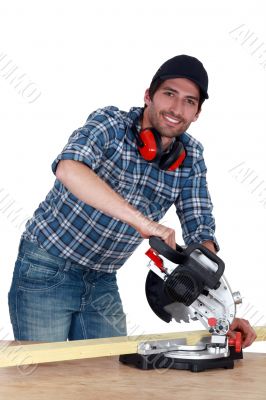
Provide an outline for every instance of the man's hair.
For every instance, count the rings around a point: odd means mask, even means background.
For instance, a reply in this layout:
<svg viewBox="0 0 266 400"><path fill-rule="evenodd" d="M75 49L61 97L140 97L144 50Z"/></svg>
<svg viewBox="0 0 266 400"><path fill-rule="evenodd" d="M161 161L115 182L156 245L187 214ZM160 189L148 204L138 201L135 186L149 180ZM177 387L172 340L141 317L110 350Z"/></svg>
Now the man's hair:
<svg viewBox="0 0 266 400"><path fill-rule="evenodd" d="M159 88L160 86L164 81L164 80L158 78L152 82L149 89L149 95L151 99L152 100L155 93ZM200 93L200 97L198 107L198 111L200 111L202 105L205 99L201 92L200 87L199 89Z"/></svg>

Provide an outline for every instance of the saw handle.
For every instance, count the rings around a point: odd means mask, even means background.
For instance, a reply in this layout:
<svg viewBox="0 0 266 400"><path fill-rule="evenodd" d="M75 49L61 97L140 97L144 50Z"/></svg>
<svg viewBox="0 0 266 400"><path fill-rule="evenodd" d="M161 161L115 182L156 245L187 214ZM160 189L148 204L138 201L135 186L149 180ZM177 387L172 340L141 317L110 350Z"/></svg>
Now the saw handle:
<svg viewBox="0 0 266 400"><path fill-rule="evenodd" d="M225 265L222 259L218 257L218 256L203 245L201 244L193 243L195 244L188 245L184 252L185 252L188 257L190 257L190 255L193 251L198 250L217 265L217 269L214 273L214 271L208 271L205 276L206 282L210 288L214 288L215 289L217 288L217 284L220 279L224 273Z"/></svg>
<svg viewBox="0 0 266 400"><path fill-rule="evenodd" d="M149 243L152 248L160 254L166 258L174 263L179 264L183 262L184 262L187 257L185 253L183 248L177 244L176 245L176 250L173 249L168 245L160 238L155 236L151 236L149 239Z"/></svg>
<svg viewBox="0 0 266 400"><path fill-rule="evenodd" d="M160 254L169 260L176 264L180 264L187 265L196 271L203 271L204 273L204 277L205 281L209 288L216 289L219 285L219 281L224 272L225 266L224 262L214 253L201 244L196 243L189 245L184 249L176 243L176 251L169 246L159 237L151 236L149 239L150 246ZM191 253L196 250L200 250L203 254L217 265L217 269L216 272L204 269L204 271L202 266L201 263L191 257Z"/></svg>

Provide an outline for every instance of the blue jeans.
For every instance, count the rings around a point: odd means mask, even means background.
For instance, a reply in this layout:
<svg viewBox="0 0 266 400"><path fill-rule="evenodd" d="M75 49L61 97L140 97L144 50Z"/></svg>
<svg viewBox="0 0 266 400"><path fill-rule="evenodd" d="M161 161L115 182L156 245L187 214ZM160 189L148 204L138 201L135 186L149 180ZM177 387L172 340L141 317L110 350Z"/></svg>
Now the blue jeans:
<svg viewBox="0 0 266 400"><path fill-rule="evenodd" d="M18 256L15 266L12 282L8 297L10 316L14 334L15 340L50 341L59 341L118 336L123 336L127 335L126 324L126 318L123 309L116 280L116 272L112 273L100 272L52 255L30 242L22 240L20 244Z"/></svg>

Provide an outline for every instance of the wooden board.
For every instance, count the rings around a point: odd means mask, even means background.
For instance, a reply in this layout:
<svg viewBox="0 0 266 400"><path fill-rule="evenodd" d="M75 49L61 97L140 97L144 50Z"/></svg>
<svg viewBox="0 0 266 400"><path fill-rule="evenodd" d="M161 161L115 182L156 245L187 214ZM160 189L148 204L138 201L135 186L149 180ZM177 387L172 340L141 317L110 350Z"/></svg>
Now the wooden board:
<svg viewBox="0 0 266 400"><path fill-rule="evenodd" d="M82 340L67 342L57 342L49 343L29 344L12 346L7 344L0 346L0 367L29 365L34 365L40 363L89 358L93 358L98 357L137 353L138 343L150 340L168 340L176 338L185 338L189 345L195 344L208 334L206 330L200 330L202 331L178 332L157 335L133 336L121 337L98 339ZM259 341L265 340L266 336L266 327L255 327Z"/></svg>
<svg viewBox="0 0 266 400"><path fill-rule="evenodd" d="M195 373L189 371L163 370L142 371L119 363L118 357L109 357L40 364L34 368L29 365L5 368L0 368L0 400L123 400L184 400L262 400L266 400L266 383L265 376L266 354L245 353L244 360L237 361L233 370L218 369Z"/></svg>

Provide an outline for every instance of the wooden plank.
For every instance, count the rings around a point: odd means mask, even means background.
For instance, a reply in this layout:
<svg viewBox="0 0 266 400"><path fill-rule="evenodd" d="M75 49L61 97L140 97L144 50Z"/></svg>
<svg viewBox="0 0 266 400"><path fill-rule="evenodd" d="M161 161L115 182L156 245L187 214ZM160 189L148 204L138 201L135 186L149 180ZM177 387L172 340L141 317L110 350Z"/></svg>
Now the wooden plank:
<svg viewBox="0 0 266 400"><path fill-rule="evenodd" d="M210 336L206 330L199 331L188 331L160 334L154 334L142 336L136 336L118 337L97 339L81 340L66 342L58 342L18 345L12 346L7 341L5 346L1 343L0 350L0 367L15 366L60 361L108 356L113 356L123 354L129 354L136 353L139 342L154 340L186 339L187 344L191 345L195 344L205 337ZM262 341L266 340L266 327L256 327L257 341Z"/></svg>

